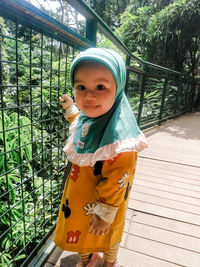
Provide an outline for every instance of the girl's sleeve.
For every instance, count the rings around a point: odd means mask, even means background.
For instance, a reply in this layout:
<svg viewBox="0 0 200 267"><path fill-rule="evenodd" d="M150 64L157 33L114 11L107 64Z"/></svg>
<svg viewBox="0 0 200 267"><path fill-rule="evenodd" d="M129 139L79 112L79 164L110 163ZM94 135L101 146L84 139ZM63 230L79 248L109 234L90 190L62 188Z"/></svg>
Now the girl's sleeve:
<svg viewBox="0 0 200 267"><path fill-rule="evenodd" d="M128 198L128 193L132 185L134 175L136 166L137 158L137 152L131 151L133 152L125 152L117 154L114 158L104 162L101 173L102 177L96 188L97 204L94 209L94 213L104 220L111 224L113 221L117 212L119 206L122 202Z"/></svg>
<svg viewBox="0 0 200 267"><path fill-rule="evenodd" d="M79 117L79 111L77 107L73 104L74 105L72 105L67 109L66 110L64 117L71 125L73 122L77 117L78 115Z"/></svg>

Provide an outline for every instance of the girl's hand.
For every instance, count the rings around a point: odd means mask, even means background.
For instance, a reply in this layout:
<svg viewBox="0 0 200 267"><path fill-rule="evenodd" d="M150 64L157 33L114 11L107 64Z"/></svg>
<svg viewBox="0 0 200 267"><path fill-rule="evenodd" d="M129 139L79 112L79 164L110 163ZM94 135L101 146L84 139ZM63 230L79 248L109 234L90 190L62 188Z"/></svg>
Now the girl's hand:
<svg viewBox="0 0 200 267"><path fill-rule="evenodd" d="M104 235L108 233L109 232L110 224L105 221L95 214L93 214L92 218L90 220L89 225L90 223L90 228L89 233L96 235Z"/></svg>
<svg viewBox="0 0 200 267"><path fill-rule="evenodd" d="M61 97L59 97L59 101L62 105L62 106L65 110L69 108L70 106L74 104L73 99L67 94L66 94Z"/></svg>

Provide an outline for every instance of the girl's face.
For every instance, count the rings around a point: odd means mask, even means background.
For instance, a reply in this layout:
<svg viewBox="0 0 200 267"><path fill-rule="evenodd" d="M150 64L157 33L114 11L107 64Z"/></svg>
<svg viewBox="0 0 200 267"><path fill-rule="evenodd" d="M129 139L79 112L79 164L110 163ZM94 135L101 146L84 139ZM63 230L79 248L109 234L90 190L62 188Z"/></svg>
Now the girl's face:
<svg viewBox="0 0 200 267"><path fill-rule="evenodd" d="M94 63L86 64L80 65L74 73L74 90L75 100L78 108L87 116L92 118L101 116L110 110L113 105L115 101L116 91L116 84L113 76L110 70L106 66Z"/></svg>

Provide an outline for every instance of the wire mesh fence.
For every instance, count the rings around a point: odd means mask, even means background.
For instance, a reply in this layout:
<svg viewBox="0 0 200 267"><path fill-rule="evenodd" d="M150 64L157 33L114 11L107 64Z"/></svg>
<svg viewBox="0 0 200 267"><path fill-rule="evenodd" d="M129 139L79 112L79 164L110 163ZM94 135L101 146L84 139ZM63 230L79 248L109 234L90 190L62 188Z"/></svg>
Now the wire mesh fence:
<svg viewBox="0 0 200 267"><path fill-rule="evenodd" d="M128 90L128 98L133 110L136 117L141 128L147 128L151 126L159 124L168 119L176 116L191 110L193 106L194 94L194 90L191 82L185 81L180 73L166 69L156 66L156 68L150 64L146 63L143 66L143 70L138 71L137 69L133 68L128 68L129 73Z"/></svg>
<svg viewBox="0 0 200 267"><path fill-rule="evenodd" d="M59 41L18 23L17 18L11 20L1 17L0 40L0 86L1 92L0 147L0 224L1 262L2 266L15 265L21 263L31 254L38 244L51 230L55 223L59 207L63 169L66 163L62 150L63 144L67 138L67 125L64 121L59 102L58 97L66 92L71 93L68 75L71 62L78 51L67 44Z"/></svg>

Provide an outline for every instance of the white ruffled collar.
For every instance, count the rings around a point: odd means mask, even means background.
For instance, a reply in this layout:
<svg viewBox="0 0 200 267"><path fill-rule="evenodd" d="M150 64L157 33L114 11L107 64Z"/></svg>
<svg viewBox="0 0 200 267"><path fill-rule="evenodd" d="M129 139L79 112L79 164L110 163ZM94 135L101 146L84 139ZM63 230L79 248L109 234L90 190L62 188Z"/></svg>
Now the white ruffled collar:
<svg viewBox="0 0 200 267"><path fill-rule="evenodd" d="M71 125L69 131L70 136L69 137L67 141L67 145L63 149L66 154L67 154L68 158L68 160L75 164L79 166L89 166L93 167L97 161L103 161L111 159L117 155L117 153L134 151L139 152L148 147L147 142L145 137L143 133L142 133L136 138L131 138L117 141L111 144L106 145L97 149L94 153L86 153L82 154L75 151L75 149L73 141L73 137L74 133L77 123L78 119L76 119Z"/></svg>

